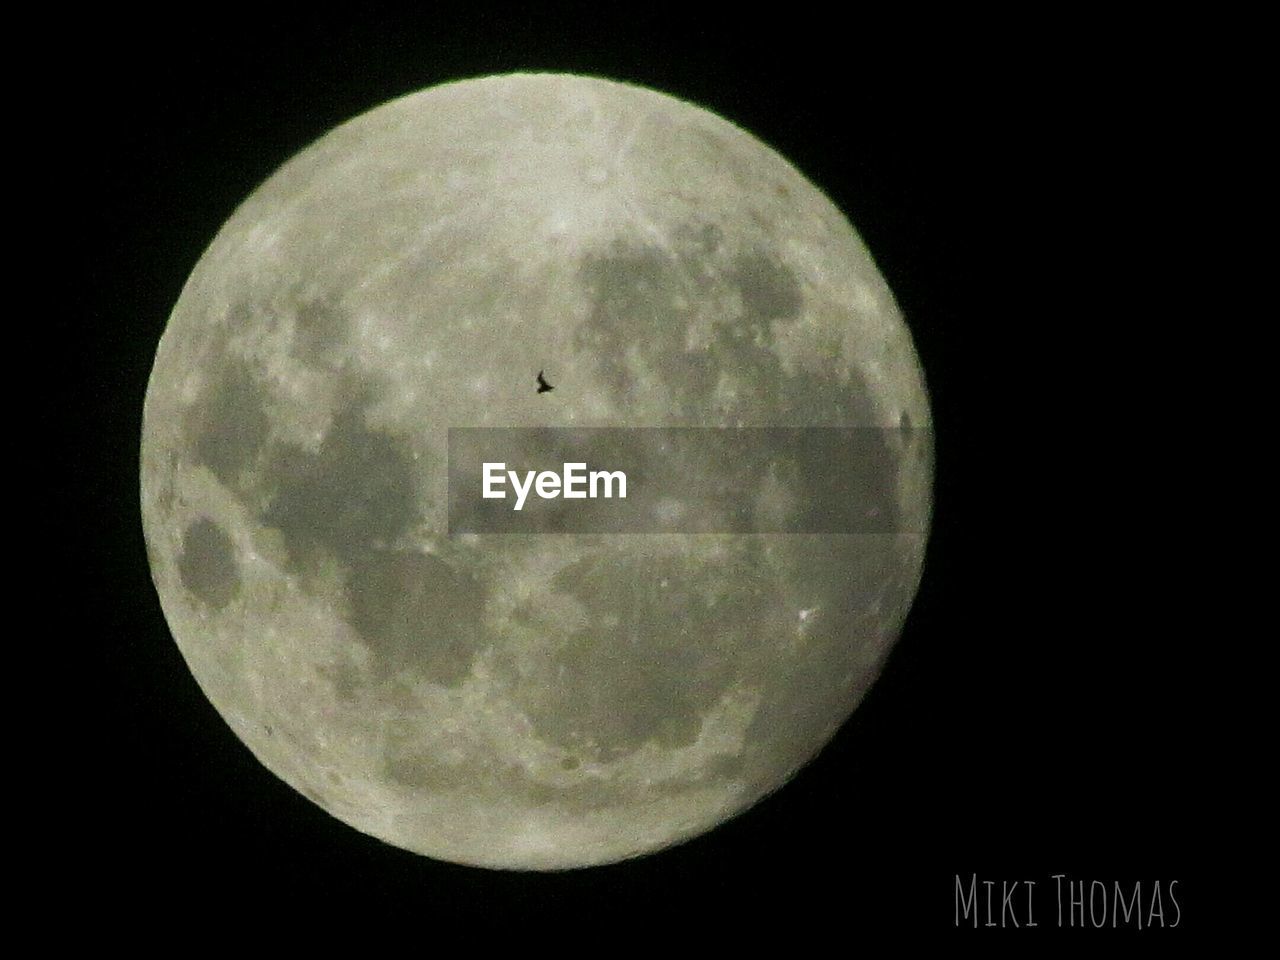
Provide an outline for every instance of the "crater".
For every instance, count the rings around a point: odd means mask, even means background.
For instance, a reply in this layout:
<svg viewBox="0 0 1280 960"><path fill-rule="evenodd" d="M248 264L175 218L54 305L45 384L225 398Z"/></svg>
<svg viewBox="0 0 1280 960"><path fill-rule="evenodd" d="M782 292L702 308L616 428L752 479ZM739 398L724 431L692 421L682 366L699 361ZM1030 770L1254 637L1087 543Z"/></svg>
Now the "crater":
<svg viewBox="0 0 1280 960"><path fill-rule="evenodd" d="M325 300L314 300L299 306L295 314L292 344L292 354L305 364L320 365L331 359L336 348L342 348L348 341L350 325L347 316L332 303Z"/></svg>
<svg viewBox="0 0 1280 960"><path fill-rule="evenodd" d="M686 335L693 314L679 302L686 293L687 280L679 265L657 248L616 246L607 255L590 254L583 262L580 275L592 299L591 313L576 333L576 347L596 358L597 371L620 404L633 403L640 390L636 368L628 358L634 351L643 367L659 378L675 409L695 412L715 388L715 372L706 353L686 351Z"/></svg>
<svg viewBox="0 0 1280 960"><path fill-rule="evenodd" d="M351 624L375 658L379 674L387 676L406 671L437 684L452 687L461 683L470 673L472 659L477 648L483 604L481 588L475 579L435 556L414 552L375 551L353 563L346 584Z"/></svg>
<svg viewBox="0 0 1280 960"><path fill-rule="evenodd" d="M203 518L192 523L184 533L178 568L180 580L188 592L211 608L221 611L239 591L240 577L233 544L229 536L209 518Z"/></svg>
<svg viewBox="0 0 1280 960"><path fill-rule="evenodd" d="M195 462L204 465L224 484L239 488L243 471L253 466L269 435L270 421L266 411L269 395L262 383L245 362L225 357L195 404L186 412L185 434L190 440Z"/></svg>
<svg viewBox="0 0 1280 960"><path fill-rule="evenodd" d="M360 672L356 664L349 660L340 660L335 663L318 668L318 673L329 682L332 686L335 697L341 702L348 704L356 702L362 687Z"/></svg>
<svg viewBox="0 0 1280 960"><path fill-rule="evenodd" d="M807 621L804 642L789 649L786 659L759 677L766 692L744 738L774 769L801 764L820 746L825 726L843 721L858 695L871 681L886 631L896 623L897 611L905 609L914 588L903 546L895 537L778 537L778 568L785 573L785 590L797 606L817 608L819 615ZM853 676L852 687L840 678Z"/></svg>
<svg viewBox="0 0 1280 960"><path fill-rule="evenodd" d="M562 780L543 780L517 764L498 762L469 755L450 763L441 754L439 746L432 744L430 738L419 738L411 729L393 729L389 733L383 757L383 769L388 779L401 785L437 794L448 794L495 799L505 803L516 802L533 807L554 806L572 813L583 813L610 808L628 799L624 787L604 780L580 777L568 772L561 774Z"/></svg>
<svg viewBox="0 0 1280 960"><path fill-rule="evenodd" d="M676 242L685 248L685 256L696 255L709 256L719 251L723 245L724 235L722 229L714 223L702 223L682 226L675 231Z"/></svg>
<svg viewBox="0 0 1280 960"><path fill-rule="evenodd" d="M616 244L606 252L586 255L579 274L591 300L590 312L575 336L575 347L595 358L596 370L619 406L633 405L644 391L661 391L673 415L705 424L709 416L758 426L812 424L871 424L874 416L867 387L855 371L841 372L833 355L829 370L786 373L774 344L773 324L799 318L804 302L799 278L776 258L759 250L736 255L727 274L714 265L723 254L720 229L694 223L677 232L682 251L677 260L656 247ZM714 284L716 276L727 289L737 289L744 309L740 317L714 317L706 347L689 350L689 330L698 312L697 299L716 295L699 278Z"/></svg>
<svg viewBox="0 0 1280 960"><path fill-rule="evenodd" d="M757 252L741 255L736 259L733 277L740 291L745 312L749 322L767 323L776 320L795 319L804 304L800 285L794 273L775 259Z"/></svg>
<svg viewBox="0 0 1280 960"><path fill-rule="evenodd" d="M748 668L771 618L772 594L763 581L749 573L731 578L698 572L693 561L599 558L579 561L557 574L552 585L573 597L588 613L587 622L550 659L548 676L535 679L519 694L540 738L577 756L606 761L631 752L649 741L668 749L690 745L699 737L704 716Z"/></svg>
<svg viewBox="0 0 1280 960"><path fill-rule="evenodd" d="M404 786L429 789L441 793L459 790L474 782L475 771L473 766L450 765L432 753L429 747L417 743L411 733L394 729L390 731L384 750L382 764L384 772L388 779Z"/></svg>
<svg viewBox="0 0 1280 960"><path fill-rule="evenodd" d="M313 454L295 446L283 445L274 450L265 469L273 497L262 518L264 524L280 531L292 561L304 562L324 552L347 564L374 549L390 547L417 521L412 454L398 438L366 426L363 403L354 403L338 413L318 452Z"/></svg>

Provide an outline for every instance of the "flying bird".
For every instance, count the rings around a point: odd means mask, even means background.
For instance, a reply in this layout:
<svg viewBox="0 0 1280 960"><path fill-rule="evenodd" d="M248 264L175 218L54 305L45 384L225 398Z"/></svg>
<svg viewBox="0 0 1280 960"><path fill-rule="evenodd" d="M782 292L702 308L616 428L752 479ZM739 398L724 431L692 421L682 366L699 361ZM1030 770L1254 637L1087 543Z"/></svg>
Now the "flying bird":
<svg viewBox="0 0 1280 960"><path fill-rule="evenodd" d="M545 380L544 371L540 370L536 378L538 385L537 393L540 394L552 391L555 388Z"/></svg>

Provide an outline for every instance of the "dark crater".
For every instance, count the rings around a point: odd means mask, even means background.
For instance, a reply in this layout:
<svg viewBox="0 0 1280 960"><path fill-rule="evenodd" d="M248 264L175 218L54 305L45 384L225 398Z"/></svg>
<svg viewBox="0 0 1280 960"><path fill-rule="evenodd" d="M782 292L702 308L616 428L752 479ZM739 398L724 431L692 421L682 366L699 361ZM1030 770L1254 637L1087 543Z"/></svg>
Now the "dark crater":
<svg viewBox="0 0 1280 960"><path fill-rule="evenodd" d="M413 454L403 439L366 425L367 400L361 396L341 409L315 454L295 446L276 447L264 472L269 501L261 522L280 531L294 572L305 580L327 557L337 561L342 569L349 622L373 655L376 681L406 671L439 684L455 686L468 675L480 627L482 592L474 579L439 558L404 548L401 542L419 520Z"/></svg>
<svg viewBox="0 0 1280 960"><path fill-rule="evenodd" d="M773 258L758 253L740 255L736 260L732 275L733 281L739 288L748 321L761 322L796 319L803 306L803 298L799 282L792 272Z"/></svg>
<svg viewBox="0 0 1280 960"><path fill-rule="evenodd" d="M711 596L697 587L708 578L675 559L659 561L607 558L580 561L556 575L555 587L575 597L589 612L589 625L571 637L552 659L550 680L528 690L527 709L540 737L581 754L606 760L628 753L651 740L667 748L691 744L699 736L703 715L749 667L754 650L780 602L763 578L747 577L717 585L718 593Z"/></svg>
<svg viewBox="0 0 1280 960"><path fill-rule="evenodd" d="M346 583L350 622L373 655L383 676L407 671L443 686L457 686L468 676L477 646L483 610L482 591L475 579L435 556L414 552L373 551L352 563Z"/></svg>
<svg viewBox="0 0 1280 960"><path fill-rule="evenodd" d="M234 545L228 535L210 519L202 518L192 523L184 533L181 554L178 561L179 578L187 591L212 609L220 610L239 592L240 576L236 560Z"/></svg>
<svg viewBox="0 0 1280 960"><path fill-rule="evenodd" d="M336 417L317 454L286 444L274 450L266 469L266 483L272 498L262 517L263 524L280 530L292 560L304 564L318 553L327 553L348 564L372 550L389 547L418 520L412 454L398 438L366 426L363 403L356 402L343 409Z"/></svg>
<svg viewBox="0 0 1280 960"><path fill-rule="evenodd" d="M194 462L207 466L220 481L233 488L240 489L244 471L252 468L269 435L270 423L266 408L269 398L267 389L247 362L228 355L218 360L214 373L198 400L186 413L184 430L191 443Z"/></svg>
<svg viewBox="0 0 1280 960"><path fill-rule="evenodd" d="M324 365L331 362L337 350L345 346L349 338L350 325L348 316L329 300L314 300L298 306L295 316L292 344L292 353L298 360L310 365Z"/></svg>
<svg viewBox="0 0 1280 960"><path fill-rule="evenodd" d="M580 277L591 298L591 311L576 335L576 347L595 358L597 371L621 406L635 401L641 388L628 355L633 354L658 382L680 418L701 422L714 413L715 391L722 373L742 385L732 411L745 422L760 426L805 423L873 423L867 387L856 377L845 383L835 369L838 348L833 346L832 371L786 375L774 347L774 325L798 319L804 306L802 287L794 273L770 254L755 249L739 254L723 267L725 240L717 226L692 224L677 234L678 254L674 259L657 247L616 245L606 253L586 255L580 266ZM742 315L716 318L707 350L689 351L686 342L693 311L679 305L679 297L694 302L709 295L705 278L721 275L737 288L743 305Z"/></svg>

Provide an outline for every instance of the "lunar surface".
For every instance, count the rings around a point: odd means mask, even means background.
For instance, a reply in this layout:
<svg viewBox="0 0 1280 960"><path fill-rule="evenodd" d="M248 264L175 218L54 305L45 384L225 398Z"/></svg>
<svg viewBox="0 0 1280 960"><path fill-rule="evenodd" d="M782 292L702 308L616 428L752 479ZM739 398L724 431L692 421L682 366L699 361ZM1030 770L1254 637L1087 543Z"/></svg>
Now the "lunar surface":
<svg viewBox="0 0 1280 960"><path fill-rule="evenodd" d="M932 454L928 400L912 340L890 292L852 226L827 198L767 145L713 113L662 94L605 80L561 75L511 75L446 84L387 103L335 129L285 164L238 208L196 265L162 335L146 397L142 439L141 506L153 579L177 644L206 697L264 766L338 819L383 841L436 858L499 869L558 869L605 863L654 851L709 830L783 784L831 738L870 686L900 629L919 582L931 504ZM484 427L829 426L882 428L894 530L875 534L448 534L447 430ZM785 505L788 475L773 470L756 484ZM742 489L743 504L759 503L760 489ZM542 370L555 392L536 392Z"/></svg>

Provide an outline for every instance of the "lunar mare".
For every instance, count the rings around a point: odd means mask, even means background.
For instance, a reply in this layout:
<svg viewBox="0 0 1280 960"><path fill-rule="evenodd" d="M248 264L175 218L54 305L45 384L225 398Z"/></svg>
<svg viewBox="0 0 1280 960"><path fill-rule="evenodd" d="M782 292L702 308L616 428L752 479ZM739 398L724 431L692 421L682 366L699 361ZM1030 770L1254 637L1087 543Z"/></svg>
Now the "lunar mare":
<svg viewBox="0 0 1280 960"><path fill-rule="evenodd" d="M206 696L264 766L340 820L383 841L439 859L497 868L554 869L604 863L650 852L706 831L783 784L835 733L873 681L918 588L931 500L930 412L918 359L894 299L852 226L826 197L764 143L708 111L656 92L599 79L558 75L511 75L447 84L390 102L341 125L285 164L235 211L193 270L160 342L144 405L141 484L143 521L154 582L177 644ZM882 426L901 533L856 535L447 535L446 448L449 427L630 426ZM785 472L743 499L787 503ZM533 376L543 368L556 391L537 396Z"/></svg>

